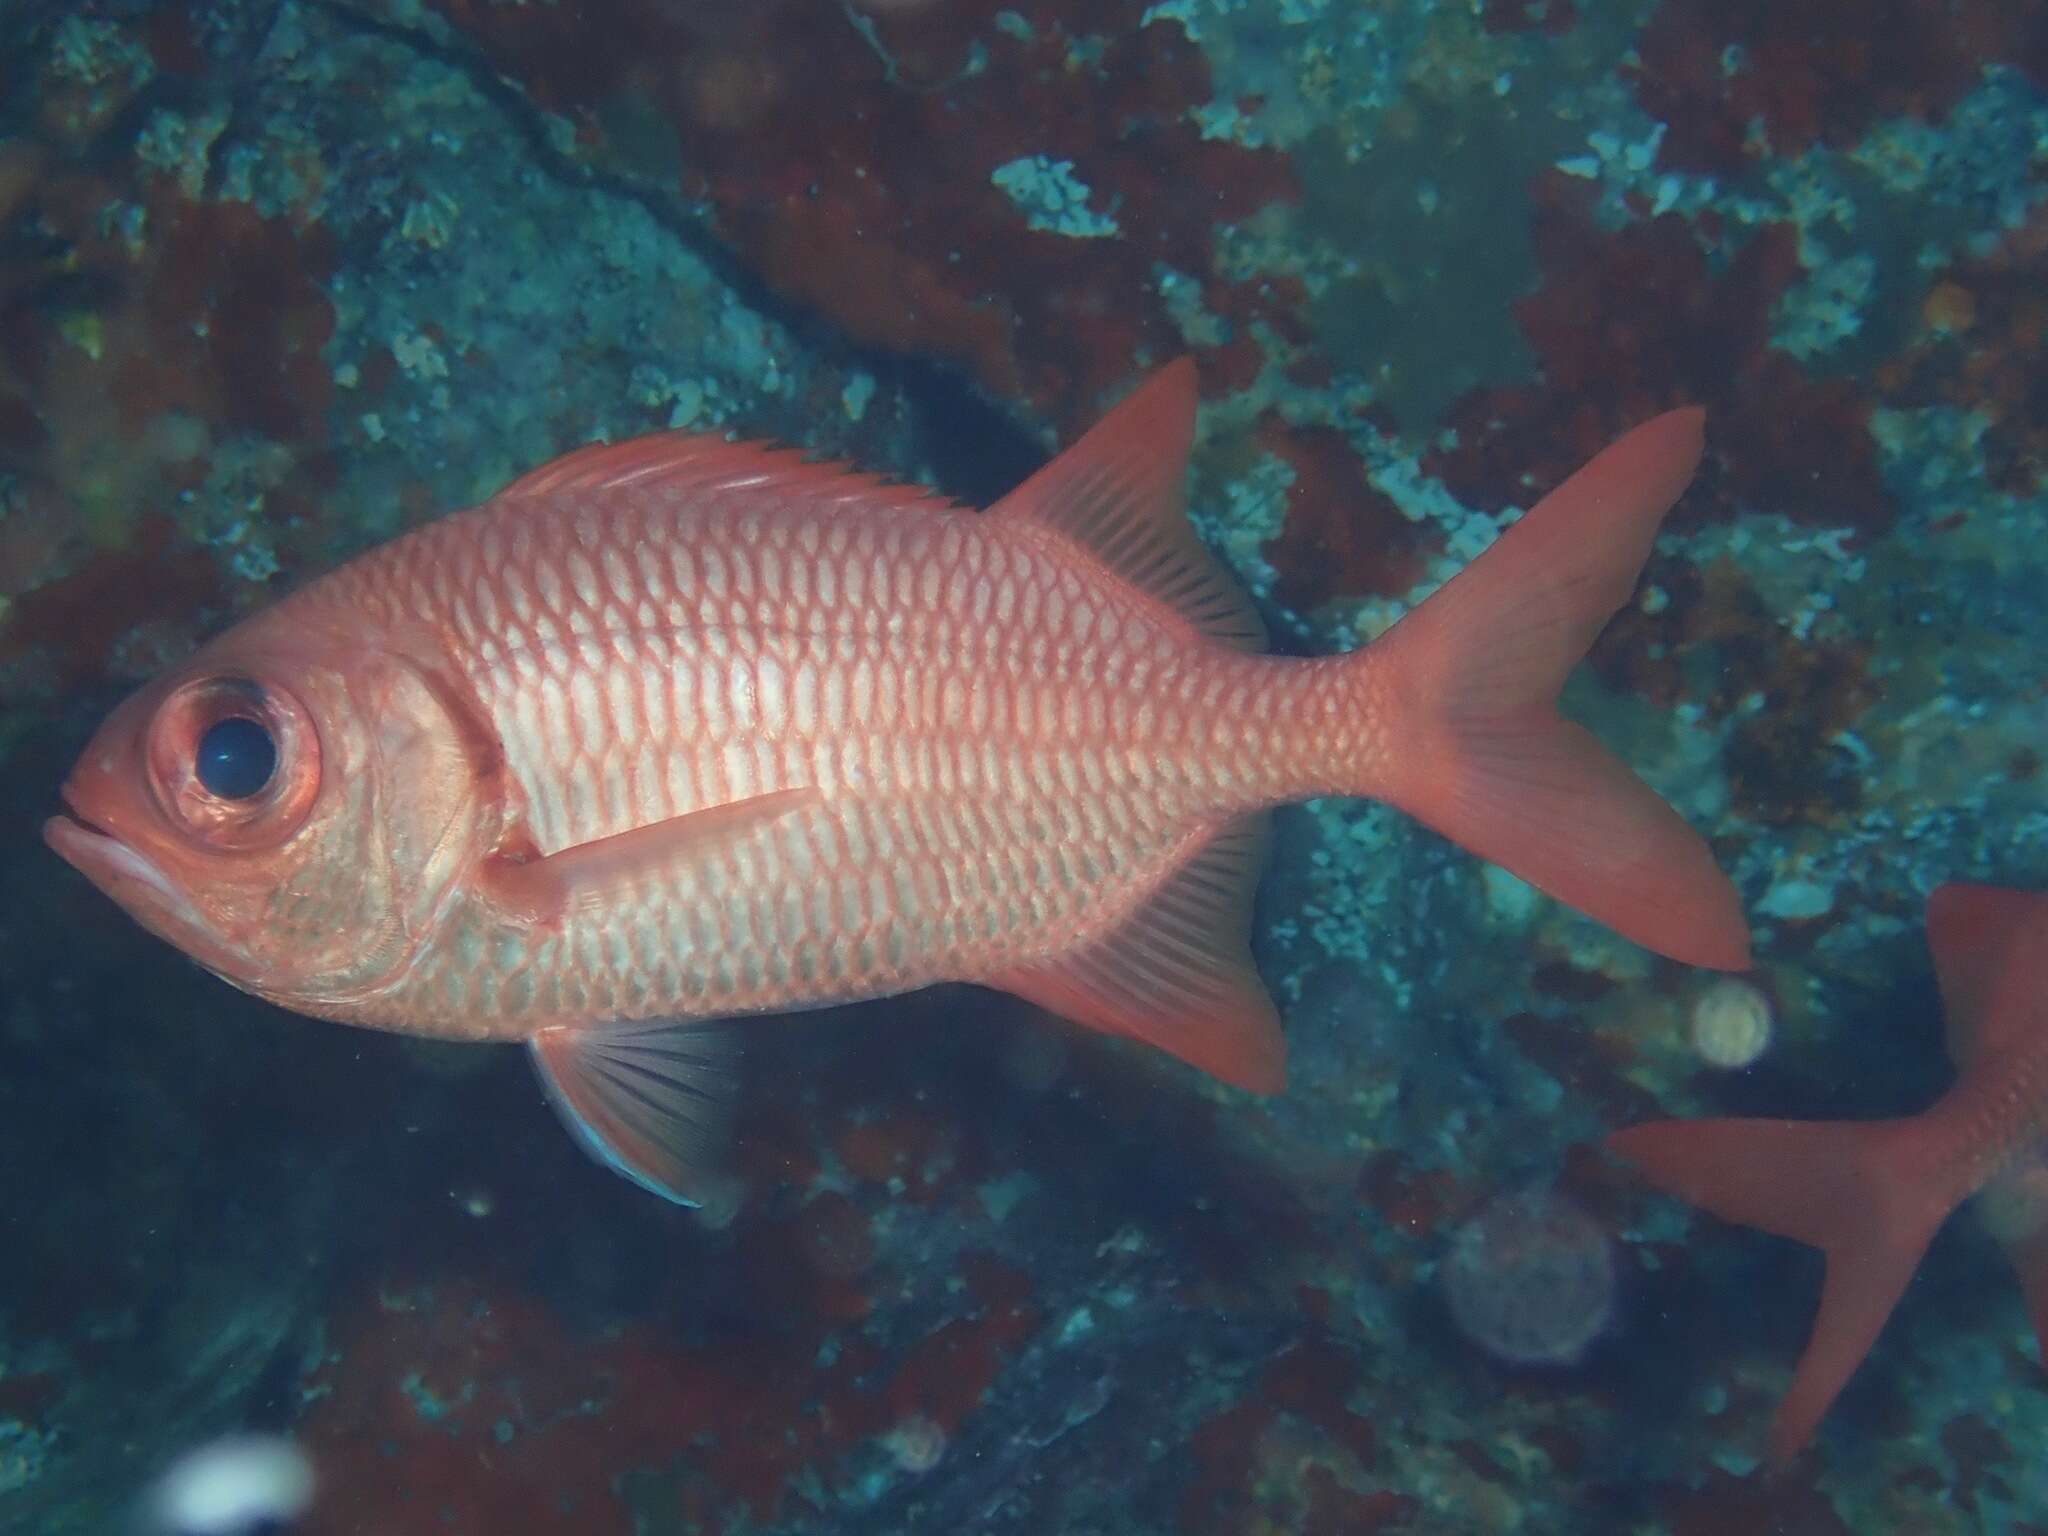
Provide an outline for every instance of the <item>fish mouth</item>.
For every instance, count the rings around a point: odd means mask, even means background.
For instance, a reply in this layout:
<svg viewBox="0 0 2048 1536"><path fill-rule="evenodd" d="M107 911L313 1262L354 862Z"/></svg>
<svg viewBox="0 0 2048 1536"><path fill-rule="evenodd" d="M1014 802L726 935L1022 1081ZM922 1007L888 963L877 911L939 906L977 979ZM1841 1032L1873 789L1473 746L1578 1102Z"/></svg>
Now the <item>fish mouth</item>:
<svg viewBox="0 0 2048 1536"><path fill-rule="evenodd" d="M66 792L67 813L48 818L42 828L46 844L103 892L149 926L162 933L167 926L184 933L205 930L205 925L190 901L152 860L78 811L70 795Z"/></svg>

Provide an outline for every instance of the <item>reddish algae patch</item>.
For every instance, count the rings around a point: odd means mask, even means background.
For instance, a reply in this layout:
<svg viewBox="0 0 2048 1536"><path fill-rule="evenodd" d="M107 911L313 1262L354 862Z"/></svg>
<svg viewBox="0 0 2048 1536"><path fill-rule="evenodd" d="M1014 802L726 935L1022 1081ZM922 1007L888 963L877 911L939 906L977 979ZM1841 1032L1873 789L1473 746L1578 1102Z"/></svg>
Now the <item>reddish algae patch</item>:
<svg viewBox="0 0 2048 1536"><path fill-rule="evenodd" d="M1287 462L1295 471L1283 532L1264 549L1278 572L1274 597L1299 612L1310 612L1334 598L1406 594L1422 576L1436 540L1434 531L1403 517L1391 499L1369 484L1357 453L1340 434L1328 428L1294 428L1270 419L1257 431L1257 445Z"/></svg>
<svg viewBox="0 0 2048 1536"><path fill-rule="evenodd" d="M1657 8L1639 44L1640 64L1633 73L1636 94L1646 113L1669 126L1663 149L1667 164L1719 175L1733 174L1767 154L1796 155L1818 143L1845 149L1879 117L1901 115L1937 119L1977 83L1985 63L2021 52L2027 8L1996 0L1887 0L1851 6L1828 0L1667 0Z"/></svg>
<svg viewBox="0 0 2048 1536"><path fill-rule="evenodd" d="M1728 517L1742 506L1768 505L1798 522L1876 532L1889 525L1895 505L1879 473L1868 425L1874 402L1848 379L1815 380L1792 356L1769 345L1773 307L1800 270L1791 226L1766 225L1720 268L1710 261L1693 226L1672 213L1612 232L1597 225L1586 184L1553 172L1539 182L1535 233L1543 279L1516 308L1517 320L1541 359L1541 377L1527 386L1476 393L1453 411L1459 447L1432 455L1428 466L1468 505L1527 504L1532 488L1553 486L1629 427L1680 404L1707 408L1707 461L1666 526L1675 528Z"/></svg>
<svg viewBox="0 0 2048 1536"><path fill-rule="evenodd" d="M1382 1457L1372 1424L1348 1405L1362 1375L1355 1361L1331 1345L1305 1341L1264 1370L1239 1401L1196 1428L1189 1446L1196 1471L1182 1498L1179 1528L1190 1536L1246 1536L1268 1530L1298 1531L1319 1536L1368 1536L1371 1532L1409 1530L1419 1507L1410 1496L1377 1486L1375 1471Z"/></svg>
<svg viewBox="0 0 2048 1536"><path fill-rule="evenodd" d="M832 1490L850 1473L842 1461L865 1442L917 1414L951 1437L980 1407L990 1385L1038 1323L1025 1278L989 1260L968 1259L963 1276L976 1310L941 1323L890 1365L858 1337L822 1356L819 1313L792 1308L790 1330L687 1342L645 1322L581 1334L533 1298L465 1276L381 1289L336 1319L333 1351L307 1384L311 1405L296 1431L314 1459L325 1495L306 1528L316 1536L379 1536L412 1529L454 1536L552 1536L632 1529L628 1473L687 1502L675 1515L722 1528L775 1519L802 1499L806 1477Z"/></svg>
<svg viewBox="0 0 2048 1536"><path fill-rule="evenodd" d="M959 365L1004 399L1026 402L1068 433L1090 423L1139 358L1165 359L1186 347L1157 294L1154 265L1165 260L1203 282L1208 309L1238 316L1286 316L1286 293L1255 281L1231 286L1207 277L1215 228L1295 193L1286 157L1202 137L1187 113L1213 96L1206 60L1176 24L1137 25L1146 7L1134 0L1033 7L1026 35L994 27L988 7L944 5L872 19L874 45L818 47L817 28L852 26L840 8L781 0L737 9L689 11L633 0L603 29L587 28L571 8L507 7L441 0L442 12L541 104L579 124L585 152L602 161L625 153L608 123L660 124L683 192L711 205L715 230L779 296L820 311L856 343L935 356ZM1029 227L1026 213L990 178L999 167L1033 157L1070 162L1095 211L1116 221L1120 239L1088 239Z"/></svg>

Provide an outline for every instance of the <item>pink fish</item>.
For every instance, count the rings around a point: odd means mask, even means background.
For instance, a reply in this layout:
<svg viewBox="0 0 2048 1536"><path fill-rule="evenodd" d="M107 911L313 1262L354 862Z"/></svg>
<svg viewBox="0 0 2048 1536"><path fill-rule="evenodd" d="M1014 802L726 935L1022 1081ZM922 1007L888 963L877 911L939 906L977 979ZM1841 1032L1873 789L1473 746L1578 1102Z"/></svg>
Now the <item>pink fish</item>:
<svg viewBox="0 0 2048 1536"><path fill-rule="evenodd" d="M1743 967L1748 941L1733 890L1686 823L1554 707L1564 676L1620 604L1702 450L1697 409L1660 416L1601 454L1377 644L1356 655L1311 660L1264 657L1255 611L1184 521L1183 486L1197 399L1192 365L1170 365L1029 482L983 514L783 450L670 434L570 452L489 500L374 550L227 632L113 712L74 769L48 842L144 925L234 984L302 1014L440 1038L526 1041L556 1107L589 1152L659 1194L685 1201L731 1073L703 1021L837 1003L958 980L1009 990L1090 1027L1150 1042L1233 1084L1270 1093L1283 1084L1284 1041L1247 945L1268 807L1333 793L1384 798L1640 943L1697 965Z"/></svg>
<svg viewBox="0 0 2048 1536"><path fill-rule="evenodd" d="M1660 1188L1728 1220L1807 1243L1827 1255L1818 1321L1770 1430L1769 1450L1782 1463L1799 1451L1871 1347L1939 1227L1964 1199L1979 1192L2021 1280L2043 1348L2048 1351L2048 1059L2048 895L1951 883L1930 896L1927 923L1958 1080L1931 1108L1912 1118L1866 1122L1713 1119L1651 1123L1620 1131L1608 1143Z"/></svg>

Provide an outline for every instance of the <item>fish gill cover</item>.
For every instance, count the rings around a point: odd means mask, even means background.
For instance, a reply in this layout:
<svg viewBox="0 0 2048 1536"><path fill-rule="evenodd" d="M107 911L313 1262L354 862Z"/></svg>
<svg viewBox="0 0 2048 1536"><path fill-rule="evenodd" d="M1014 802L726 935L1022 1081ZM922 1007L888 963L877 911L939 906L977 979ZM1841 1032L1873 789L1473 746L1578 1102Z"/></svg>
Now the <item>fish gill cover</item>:
<svg viewBox="0 0 2048 1536"><path fill-rule="evenodd" d="M1950 1081L1921 911L1944 880L2048 889L2042 718L2047 695L2048 20L2006 0L1013 0L211 0L14 3L0 38L0 881L0 1531L99 1531L195 1443L247 1427L291 1436L316 1478L305 1532L866 1532L2021 1531L2048 1527L2048 1406L2023 1299L1981 1225L1952 1223L1807 1455L1779 1473L1759 1460L1821 1283L1812 1251L1685 1213L1598 1150L1609 1131L1665 1114L1857 1119L1918 1112ZM1349 650L1380 635L1597 448L1660 410L1706 406L1707 459L1566 703L1709 838L1754 924L1752 995L1636 949L1378 804L1328 799L1279 817L1254 948L1286 1023L1292 1087L1261 1102L987 992L944 989L754 1031L730 1201L681 1214L576 1157L511 1055L297 1026L201 974L56 866L34 835L69 760L115 697L287 589L578 444L678 426L780 439L986 503L1158 365L1190 353L1202 378L1192 514L1287 652ZM1700 1032L1737 1002L1768 1039L1744 1066Z"/></svg>

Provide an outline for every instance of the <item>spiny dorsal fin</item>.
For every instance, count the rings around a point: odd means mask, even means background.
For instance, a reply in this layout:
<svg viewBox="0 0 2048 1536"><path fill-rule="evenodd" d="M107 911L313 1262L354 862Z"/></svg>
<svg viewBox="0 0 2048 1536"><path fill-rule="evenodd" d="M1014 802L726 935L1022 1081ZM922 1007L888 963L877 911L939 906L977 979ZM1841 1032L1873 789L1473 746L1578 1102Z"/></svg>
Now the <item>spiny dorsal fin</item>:
<svg viewBox="0 0 2048 1536"><path fill-rule="evenodd" d="M921 510L944 511L958 506L928 488L891 482L841 462L808 459L801 450L753 441L731 441L714 434L665 431L614 443L593 443L568 452L524 474L496 494L494 502L534 502L567 495L584 495L628 489L663 490L701 496L737 491L762 491L826 506L839 505L851 510L916 506Z"/></svg>
<svg viewBox="0 0 2048 1536"><path fill-rule="evenodd" d="M2040 956L2048 946L2048 895L1978 884L1950 883L1937 888L1928 899L1926 925L1941 992L1950 1056L1960 1070L1984 1054L2000 1054L2023 1043L2018 1037L2032 1020L2037 1027L2048 1023L2048 1011L2006 1005L2013 970L2027 954L2035 956L2037 965L2048 965Z"/></svg>
<svg viewBox="0 0 2048 1536"><path fill-rule="evenodd" d="M1230 824L1189 857L1118 930L1078 951L994 977L990 983L1090 1028L1136 1038L1189 1062L1221 1080L1256 1092L1278 1092L1285 1084L1285 1045L1278 1015L1255 970L1249 948L1252 901L1267 844L1267 815L1260 813Z"/></svg>
<svg viewBox="0 0 2048 1536"><path fill-rule="evenodd" d="M1136 588L1167 606L1203 635L1245 650L1264 649L1264 627L1239 582L1193 533L1185 514L1186 463L1193 436L1197 391L1194 365L1185 357L1161 369L1064 452L989 510L990 516L1033 525L1063 537Z"/></svg>

